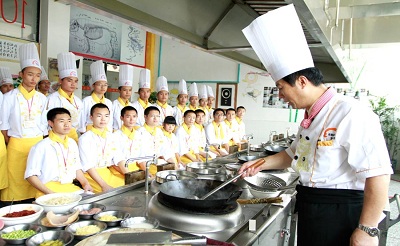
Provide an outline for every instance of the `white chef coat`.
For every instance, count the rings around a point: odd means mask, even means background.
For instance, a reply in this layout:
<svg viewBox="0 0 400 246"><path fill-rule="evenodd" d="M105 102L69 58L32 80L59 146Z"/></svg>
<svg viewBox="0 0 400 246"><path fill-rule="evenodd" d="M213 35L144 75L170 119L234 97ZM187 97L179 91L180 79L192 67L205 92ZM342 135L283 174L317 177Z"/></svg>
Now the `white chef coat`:
<svg viewBox="0 0 400 246"><path fill-rule="evenodd" d="M114 100L112 104L113 120L113 129L116 130L120 129L122 125L122 121L120 118L121 114L121 110L125 107L128 106L132 106L132 103L129 102L126 106L121 104L118 100L117 98L116 100Z"/></svg>
<svg viewBox="0 0 400 246"><path fill-rule="evenodd" d="M90 111L93 105L97 104L96 103L93 99L91 95L89 95L83 99L83 107L81 113L79 127L79 132L86 132L86 126L93 123L91 119L90 118ZM107 129L112 132L113 126L113 119L112 121L113 114L113 110L112 103L109 99L105 98L105 103L109 109L110 113L110 119L108 123Z"/></svg>
<svg viewBox="0 0 400 246"><path fill-rule="evenodd" d="M0 110L3 102L3 93L0 93ZM1 115L0 117L0 125L1 123Z"/></svg>
<svg viewBox="0 0 400 246"><path fill-rule="evenodd" d="M174 110L173 112L173 108L169 105L167 105L167 107L165 109L160 106L156 103L155 105L160 111L160 119L159 124L162 125L164 121L165 117L169 116L173 116Z"/></svg>
<svg viewBox="0 0 400 246"><path fill-rule="evenodd" d="M58 107L61 107L67 109L71 114L71 120L72 126L76 129L80 128L79 124L80 120L81 112L83 108L83 103L81 99L75 95L74 96L74 102L70 103L65 97L61 96L59 92L57 91L47 96L46 110L43 114L47 125L47 112L51 109Z"/></svg>
<svg viewBox="0 0 400 246"><path fill-rule="evenodd" d="M202 148L204 148L207 142L207 140L204 126L200 125L196 123L194 124L196 132L194 135L194 136L196 139L194 140L198 142L199 149Z"/></svg>
<svg viewBox="0 0 400 246"><path fill-rule="evenodd" d="M199 137L200 132L193 124L190 129L190 134L187 133L183 126L178 127L175 133L176 136L178 141L179 147L179 153L182 157L185 154L189 153L192 149L194 153L199 153L199 143L200 135Z"/></svg>
<svg viewBox="0 0 400 246"><path fill-rule="evenodd" d="M32 147L29 153L27 163L25 174L25 179L31 176L37 176L42 183L45 184L51 181L56 181L62 183L60 184L72 183L76 176L76 171L82 168L79 156L79 152L77 144L73 139L69 138L68 143L68 149L65 149L63 145L54 141L49 138L45 138Z"/></svg>
<svg viewBox="0 0 400 246"><path fill-rule="evenodd" d="M142 137L140 133L136 129L135 135L133 139L129 139L127 135L122 132L121 130L118 130L113 133L117 142L117 147L120 151L122 155L123 159L135 158L136 157L141 157L141 143Z"/></svg>
<svg viewBox="0 0 400 246"><path fill-rule="evenodd" d="M225 125L227 139L230 140L232 139L235 143L237 143L241 141L241 139L239 136L239 126L235 118L231 122L227 122L227 120L224 121Z"/></svg>
<svg viewBox="0 0 400 246"><path fill-rule="evenodd" d="M47 135L47 124L43 124L42 119L42 113L45 107L46 97L42 93L36 92L30 100L26 100L18 88L4 94L3 103L1 109L1 123L0 130L8 130L8 136L16 138L32 138ZM30 109L30 122L26 121L29 117L29 107Z"/></svg>
<svg viewBox="0 0 400 246"><path fill-rule="evenodd" d="M172 114L174 117L176 121L177 125L178 126L182 125L184 122L183 118L184 116L184 112L185 112L189 109L186 105L184 108L183 112L177 107L179 106L174 106L173 109L173 114Z"/></svg>
<svg viewBox="0 0 400 246"><path fill-rule="evenodd" d="M228 137L226 133L226 126L224 122L221 122L220 125L224 134L224 137L222 138L217 138L216 134L215 133L215 129L213 123L211 122L205 127L205 131L208 145L209 144L219 144L221 145L229 142L229 139L226 137Z"/></svg>
<svg viewBox="0 0 400 246"><path fill-rule="evenodd" d="M170 147L166 145L166 142L165 137L162 130L158 127L154 128L156 129L155 137L149 132L147 131L145 127L141 127L136 131L138 131L141 137L141 155L144 156L151 156L156 155L156 157L163 156L166 161L170 158L174 156L171 151L164 150L169 148ZM166 154L168 156L166 156L162 154Z"/></svg>
<svg viewBox="0 0 400 246"><path fill-rule="evenodd" d="M243 120L242 119L239 123L239 120L237 116L235 119L238 124L238 135L239 139L243 139L246 134L245 131L245 124Z"/></svg>
<svg viewBox="0 0 400 246"><path fill-rule="evenodd" d="M144 117L144 110L145 110L142 106L138 101L136 101L132 103L132 105L137 111L137 116L138 114L137 121L136 125L143 126L145 122ZM149 106L154 106L153 104L149 103Z"/></svg>
<svg viewBox="0 0 400 246"><path fill-rule="evenodd" d="M112 133L108 132L106 138L103 138L97 135L91 130L80 136L78 143L80 158L83 169L85 172L91 168L98 168L107 167L115 165L117 166L120 161L124 160L123 156L118 148L118 141Z"/></svg>
<svg viewBox="0 0 400 246"><path fill-rule="evenodd" d="M173 132L170 137L169 137L164 134L165 142L166 146L168 146L168 148L162 148L162 156L168 156L173 158L175 157L175 153L179 153L179 143L177 138L175 134ZM168 158L164 159L166 160L170 159Z"/></svg>
<svg viewBox="0 0 400 246"><path fill-rule="evenodd" d="M393 173L378 117L370 109L351 98L336 94L321 110L315 118L308 129L300 128L296 138L291 145L286 151L290 157L294 158L291 165L293 169L300 173L300 178L302 185L311 187L344 189L363 190L365 183L365 179L370 177Z"/></svg>

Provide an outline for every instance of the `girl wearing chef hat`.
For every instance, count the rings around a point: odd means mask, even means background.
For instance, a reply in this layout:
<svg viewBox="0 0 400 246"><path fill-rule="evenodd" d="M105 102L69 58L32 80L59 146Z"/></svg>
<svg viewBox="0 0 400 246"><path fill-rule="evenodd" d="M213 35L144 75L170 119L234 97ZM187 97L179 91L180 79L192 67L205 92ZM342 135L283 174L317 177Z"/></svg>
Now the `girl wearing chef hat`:
<svg viewBox="0 0 400 246"><path fill-rule="evenodd" d="M157 101L155 106L160 110L160 124L161 126L164 121L164 119L168 116L172 116L173 114L173 110L171 106L168 103L169 92L168 87L167 80L164 76L160 76L157 80L156 84L157 96Z"/></svg>
<svg viewBox="0 0 400 246"><path fill-rule="evenodd" d="M189 88L189 109L193 110L194 111L198 109L198 91L196 83L192 83Z"/></svg>
<svg viewBox="0 0 400 246"><path fill-rule="evenodd" d="M105 93L107 92L108 84L106 75L103 60L98 61L94 62L90 65L91 79L89 83L93 89L91 95L84 98L83 103L82 115L80 119L80 132L83 133L91 129L92 125L92 121L90 118L90 111L91 107L97 103L102 103L106 105L110 110L110 116L112 117L113 114L112 109L112 103L109 99L105 98ZM109 120L107 130L112 131L113 127L113 120Z"/></svg>
<svg viewBox="0 0 400 246"><path fill-rule="evenodd" d="M132 103L130 101L132 93L133 75L133 66L127 65L120 65L119 76L119 85L118 90L120 95L117 99L113 101L113 127L114 131L115 131L121 128L122 124L121 115L121 111L124 107L128 106L132 106Z"/></svg>
<svg viewBox="0 0 400 246"><path fill-rule="evenodd" d="M138 114L138 116L137 125L142 126L143 126L145 122L144 115L144 110L150 106L154 106L148 101L150 97L151 92L150 87L150 70L148 69L143 69L140 71L139 82L139 91L138 89L139 96L138 100L133 103L132 106L137 110Z"/></svg>
<svg viewBox="0 0 400 246"><path fill-rule="evenodd" d="M71 130L68 136L78 142L78 135L77 130L79 127L81 112L83 108L83 104L82 100L74 95L74 91L77 89L78 81L78 76L76 64L76 58L74 54L70 52L64 52L57 55L58 70L59 74L59 79L58 84L60 85L57 91L54 92L48 96L48 100L46 106L47 111L53 108L59 107L66 108L70 112L71 116L71 121L72 125Z"/></svg>
<svg viewBox="0 0 400 246"><path fill-rule="evenodd" d="M5 142L8 143L7 148L7 154L8 176L9 186L1 191L1 201L19 201L34 198L36 190L24 178L24 174L26 167L27 156L31 147L41 140L47 133L47 125L42 122L41 114L45 107L46 101L46 97L42 94L36 91L35 88L41 76L41 68L37 48L34 43L28 43L20 46L19 51L20 64L22 71L18 74L22 79L21 84L15 89L4 95L1 111L2 122L0 128L4 134Z"/></svg>
<svg viewBox="0 0 400 246"><path fill-rule="evenodd" d="M7 67L0 67L0 90L2 94L4 94L14 89L14 86L12 76L9 68Z"/></svg>
<svg viewBox="0 0 400 246"><path fill-rule="evenodd" d="M173 115L175 118L178 126L182 125L183 121L183 117L184 113L190 108L185 104L187 104L188 96L188 94L186 82L183 78L179 82L178 89L179 93L177 97L178 104L177 105L173 107Z"/></svg>

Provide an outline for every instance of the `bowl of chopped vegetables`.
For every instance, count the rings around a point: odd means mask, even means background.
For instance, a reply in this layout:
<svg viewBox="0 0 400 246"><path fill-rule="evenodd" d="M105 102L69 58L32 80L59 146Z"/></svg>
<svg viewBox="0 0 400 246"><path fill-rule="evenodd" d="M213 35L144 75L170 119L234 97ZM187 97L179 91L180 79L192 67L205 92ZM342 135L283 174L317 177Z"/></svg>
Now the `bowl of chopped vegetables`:
<svg viewBox="0 0 400 246"><path fill-rule="evenodd" d="M40 233L37 234L30 238L26 241L26 245L31 246L62 246L70 244L73 241L74 237L71 233L63 230L60 230L56 231L47 231Z"/></svg>
<svg viewBox="0 0 400 246"><path fill-rule="evenodd" d="M83 197L79 195L74 193L50 193L52 194L47 194L40 197L36 199L36 203L42 206L43 206L45 212L53 211L55 213L68 213L69 210L77 205L82 198Z"/></svg>
<svg viewBox="0 0 400 246"><path fill-rule="evenodd" d="M75 239L81 240L99 233L103 231L107 228L107 224L104 222L93 220L87 220L85 221L81 221L73 223L65 228L66 231L71 233L73 234Z"/></svg>
<svg viewBox="0 0 400 246"><path fill-rule="evenodd" d="M125 219L130 217L130 214L122 211L116 210L111 210L107 211L104 211L97 214L92 217L95 219L95 220L104 222L108 225L106 226L119 226L121 221Z"/></svg>
<svg viewBox="0 0 400 246"><path fill-rule="evenodd" d="M17 224L19 225L15 225L4 228L0 233L0 237L8 244L22 244L29 238L41 232L44 229L40 226L35 224Z"/></svg>
<svg viewBox="0 0 400 246"><path fill-rule="evenodd" d="M0 209L0 220L2 220L3 221L5 226L17 225L18 224L31 223L38 219L42 213L44 209L40 205L32 204L14 204L16 205L12 205L4 207Z"/></svg>

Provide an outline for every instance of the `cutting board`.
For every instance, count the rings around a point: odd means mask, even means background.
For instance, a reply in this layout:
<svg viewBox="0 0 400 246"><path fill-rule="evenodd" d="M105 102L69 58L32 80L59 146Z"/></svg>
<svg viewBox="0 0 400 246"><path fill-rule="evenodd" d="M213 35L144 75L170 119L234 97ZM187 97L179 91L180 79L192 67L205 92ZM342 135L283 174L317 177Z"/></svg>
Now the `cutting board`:
<svg viewBox="0 0 400 246"><path fill-rule="evenodd" d="M111 246L131 246L134 244L107 244L108 239L112 234L117 233L132 233L159 232L163 232L163 230L153 229L130 228L129 228L121 228L123 229L116 230L114 231L101 233L90 237L83 240L76 244L78 246L94 246L92 245L101 246L106 246L104 245ZM172 236L172 240L181 238L181 237L173 233ZM143 246L143 244L140 245Z"/></svg>

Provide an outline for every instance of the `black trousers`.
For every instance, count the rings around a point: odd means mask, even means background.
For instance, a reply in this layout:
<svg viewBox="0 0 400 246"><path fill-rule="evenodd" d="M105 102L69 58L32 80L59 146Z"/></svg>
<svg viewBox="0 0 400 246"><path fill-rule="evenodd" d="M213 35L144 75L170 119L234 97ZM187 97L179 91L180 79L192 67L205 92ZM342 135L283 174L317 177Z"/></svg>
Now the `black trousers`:
<svg viewBox="0 0 400 246"><path fill-rule="evenodd" d="M295 209L298 213L298 232L297 245L302 246L306 245L325 246L334 246L349 245L351 235L358 225L363 205L364 192L356 190L334 189L311 188L298 185L296 188L297 192Z"/></svg>

